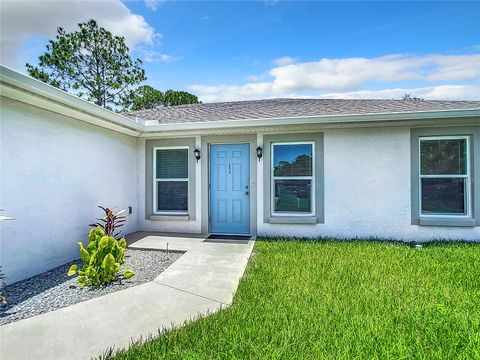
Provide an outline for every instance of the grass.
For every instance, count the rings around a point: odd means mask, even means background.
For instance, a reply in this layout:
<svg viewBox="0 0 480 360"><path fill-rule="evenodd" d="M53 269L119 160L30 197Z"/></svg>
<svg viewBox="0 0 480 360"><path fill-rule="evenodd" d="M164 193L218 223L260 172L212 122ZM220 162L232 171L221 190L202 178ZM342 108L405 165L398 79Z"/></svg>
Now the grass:
<svg viewBox="0 0 480 360"><path fill-rule="evenodd" d="M448 244L427 246L420 250L400 244L374 242L304 241L270 241L264 239L256 242L254 255L241 282L232 306L221 312L165 334L157 339L134 347L117 355L115 359L323 359L346 359L480 359L480 246L471 244Z"/></svg>

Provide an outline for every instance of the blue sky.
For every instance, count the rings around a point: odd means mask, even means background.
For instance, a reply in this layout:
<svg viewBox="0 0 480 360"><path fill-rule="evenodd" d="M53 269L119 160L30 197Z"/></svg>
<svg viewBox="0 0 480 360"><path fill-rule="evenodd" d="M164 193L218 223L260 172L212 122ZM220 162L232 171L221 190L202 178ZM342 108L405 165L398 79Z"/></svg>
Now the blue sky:
<svg viewBox="0 0 480 360"><path fill-rule="evenodd" d="M407 92L426 98L439 99L480 99L480 2L392 2L320 2L251 1L247 2L165 1L109 1L52 2L48 12L28 1L2 1L2 34L2 63L24 71L23 62L32 62L42 52L47 38L53 36L56 24L73 30L76 22L93 17L113 32L125 36L134 56L143 58L149 84L163 90L170 88L187 90L197 94L204 101L214 101L277 97L373 97L396 98Z"/></svg>

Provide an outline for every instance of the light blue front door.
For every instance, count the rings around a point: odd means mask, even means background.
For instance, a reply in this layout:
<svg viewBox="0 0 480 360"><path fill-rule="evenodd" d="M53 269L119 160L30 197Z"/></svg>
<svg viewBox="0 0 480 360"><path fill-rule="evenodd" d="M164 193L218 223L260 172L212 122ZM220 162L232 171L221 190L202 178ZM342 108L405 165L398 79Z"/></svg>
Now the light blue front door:
<svg viewBox="0 0 480 360"><path fill-rule="evenodd" d="M211 233L225 234L250 234L250 219L249 148L249 144L213 144L210 148L210 229Z"/></svg>

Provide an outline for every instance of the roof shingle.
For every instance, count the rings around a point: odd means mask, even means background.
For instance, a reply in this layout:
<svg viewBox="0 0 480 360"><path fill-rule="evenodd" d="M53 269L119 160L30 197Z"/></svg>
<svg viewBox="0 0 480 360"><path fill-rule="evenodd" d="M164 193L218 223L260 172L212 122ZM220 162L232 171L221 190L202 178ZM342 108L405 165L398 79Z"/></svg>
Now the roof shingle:
<svg viewBox="0 0 480 360"><path fill-rule="evenodd" d="M300 99L282 98L278 99L196 104L165 107L123 113L126 117L135 118L140 118L147 121L149 125L156 124L169 124L250 119L260 119L317 116L350 115L431 111L480 109L480 101L431 101L419 100L411 101L399 100L327 99Z"/></svg>

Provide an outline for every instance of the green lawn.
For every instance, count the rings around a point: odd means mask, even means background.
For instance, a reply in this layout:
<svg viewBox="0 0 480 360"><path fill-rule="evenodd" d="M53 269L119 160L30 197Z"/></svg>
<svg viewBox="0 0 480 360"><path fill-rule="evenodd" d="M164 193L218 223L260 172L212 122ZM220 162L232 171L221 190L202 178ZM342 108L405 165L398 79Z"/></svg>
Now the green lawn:
<svg viewBox="0 0 480 360"><path fill-rule="evenodd" d="M158 339L132 348L126 352L116 355L118 359L289 359L296 358L319 359L323 358L338 359L447 359L456 358L465 359L480 358L480 245L448 244L427 246L420 250L401 244L370 242L321 242L269 241L260 239L256 244L253 256L235 297L233 306L221 312L164 335Z"/></svg>

